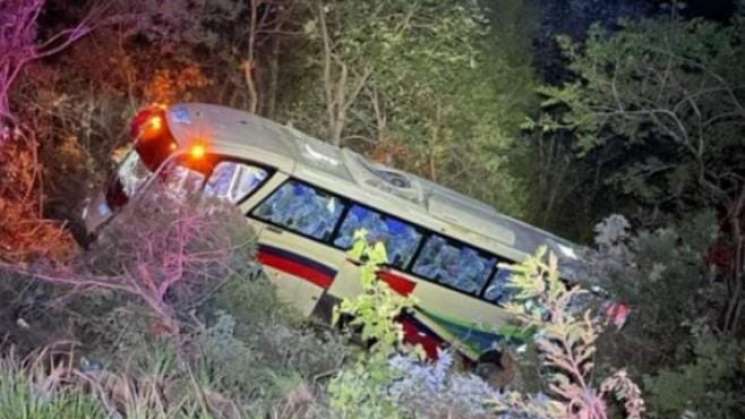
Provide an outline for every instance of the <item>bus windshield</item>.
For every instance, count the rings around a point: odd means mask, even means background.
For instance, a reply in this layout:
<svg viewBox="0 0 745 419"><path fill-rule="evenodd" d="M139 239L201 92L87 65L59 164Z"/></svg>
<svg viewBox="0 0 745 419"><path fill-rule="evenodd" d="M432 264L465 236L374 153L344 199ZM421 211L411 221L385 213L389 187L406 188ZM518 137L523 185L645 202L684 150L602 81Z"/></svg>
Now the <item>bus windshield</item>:
<svg viewBox="0 0 745 419"><path fill-rule="evenodd" d="M141 185L145 183L152 173L144 163L136 150L132 150L127 155L117 169L106 194L106 200L108 205L113 208L125 205Z"/></svg>

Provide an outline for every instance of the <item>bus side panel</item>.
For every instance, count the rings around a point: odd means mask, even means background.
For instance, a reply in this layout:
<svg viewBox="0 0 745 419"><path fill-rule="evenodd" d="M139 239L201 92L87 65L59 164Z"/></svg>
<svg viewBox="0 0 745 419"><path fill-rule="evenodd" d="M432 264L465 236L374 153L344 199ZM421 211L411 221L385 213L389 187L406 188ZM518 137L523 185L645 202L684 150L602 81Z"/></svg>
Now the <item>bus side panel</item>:
<svg viewBox="0 0 745 419"><path fill-rule="evenodd" d="M495 305L487 303L475 297L399 271L387 270L381 273L380 277L388 283L393 290L403 295L412 295L417 301L416 309L413 314L416 319L442 339L450 343L466 355L475 360L479 355L500 342L502 338L497 332L501 326L508 324L511 318L503 309Z"/></svg>
<svg viewBox="0 0 745 419"><path fill-rule="evenodd" d="M339 268L344 259L344 254L326 245L272 225L265 225L259 237L258 257L270 279L277 287L279 297L298 309L302 315L308 316L312 313L322 294L332 287L336 280Z"/></svg>

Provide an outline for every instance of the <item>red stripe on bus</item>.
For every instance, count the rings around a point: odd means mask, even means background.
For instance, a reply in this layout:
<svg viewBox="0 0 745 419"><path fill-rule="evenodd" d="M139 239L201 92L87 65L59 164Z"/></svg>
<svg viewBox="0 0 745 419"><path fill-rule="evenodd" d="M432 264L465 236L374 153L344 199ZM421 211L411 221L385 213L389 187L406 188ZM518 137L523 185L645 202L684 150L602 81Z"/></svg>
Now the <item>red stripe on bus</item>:
<svg viewBox="0 0 745 419"><path fill-rule="evenodd" d="M435 361L438 359L439 355L438 349L442 347L444 341L430 330L410 316L406 315L398 319L402 326L404 335L404 341L413 346L420 345L425 352L428 359Z"/></svg>
<svg viewBox="0 0 745 419"><path fill-rule="evenodd" d="M258 255L259 262L263 264L292 275L300 277L325 289L329 288L333 282L334 278L309 266L303 264L268 252L264 252L260 251Z"/></svg>
<svg viewBox="0 0 745 419"><path fill-rule="evenodd" d="M389 271L380 271L378 274L379 278L388 284L392 290L404 296L407 296L412 293L416 286L416 282L410 280L402 276L396 274Z"/></svg>

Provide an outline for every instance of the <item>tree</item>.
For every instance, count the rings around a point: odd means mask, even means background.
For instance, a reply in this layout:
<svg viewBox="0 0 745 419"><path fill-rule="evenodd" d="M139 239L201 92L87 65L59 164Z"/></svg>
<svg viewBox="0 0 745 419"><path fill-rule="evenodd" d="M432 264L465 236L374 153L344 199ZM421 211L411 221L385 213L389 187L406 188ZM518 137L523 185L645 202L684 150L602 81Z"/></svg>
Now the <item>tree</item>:
<svg viewBox="0 0 745 419"><path fill-rule="evenodd" d="M317 52L309 55L308 67L311 71L304 94L298 98L288 118L305 130L337 144L356 148L381 161L418 174L498 205L503 209L518 213L520 199L514 199L514 181L504 168L506 156L531 96L532 80L526 59L518 64L498 54L501 40L489 31L489 16L476 2L376 0L372 2L320 1L316 3L314 17L304 27Z"/></svg>
<svg viewBox="0 0 745 419"><path fill-rule="evenodd" d="M42 257L57 261L68 259L75 248L71 235L59 223L46 219L43 214L43 202L41 175L41 169L38 159L38 143L32 132L18 128L5 132L0 131L0 204L0 262L23 263Z"/></svg>
<svg viewBox="0 0 745 419"><path fill-rule="evenodd" d="M562 43L576 79L560 86L542 88L544 113L536 124L545 132L569 133L574 139L579 159L603 158L604 186L609 186L652 212L651 222L660 223L664 218L679 217L702 208L719 209L725 229L721 232L732 246L732 267L724 274L732 296L724 312L723 331L732 334L739 324L745 302L745 242L742 225L745 215L745 155L741 146L745 127L745 86L741 83L745 75L738 63L745 59L745 18L737 15L729 26L700 20L683 21L674 10L669 18L660 20L644 20L636 23L622 22L622 30L611 35L595 26L584 47L563 38Z"/></svg>
<svg viewBox="0 0 745 419"><path fill-rule="evenodd" d="M5 0L0 11L0 129L5 121L12 118L9 99L11 88L26 65L32 62L55 54L65 49L89 33L102 10L101 6L95 6L75 25L57 32L43 40L38 38L38 21L45 4L46 0Z"/></svg>

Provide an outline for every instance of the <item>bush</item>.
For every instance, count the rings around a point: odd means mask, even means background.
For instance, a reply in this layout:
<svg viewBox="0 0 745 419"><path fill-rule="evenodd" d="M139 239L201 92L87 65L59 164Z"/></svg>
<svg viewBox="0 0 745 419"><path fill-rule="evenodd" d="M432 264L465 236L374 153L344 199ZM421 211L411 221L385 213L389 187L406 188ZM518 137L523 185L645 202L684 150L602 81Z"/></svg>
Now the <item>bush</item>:
<svg viewBox="0 0 745 419"><path fill-rule="evenodd" d="M698 322L716 325L718 312L725 301L722 284L715 282L705 262L705 255L715 236L715 220L712 213L702 213L672 227L650 231L642 231L632 234L625 219L615 216L597 226L597 250L590 255L592 277L617 300L631 306L631 314L623 331L604 336L601 341L603 355L628 364L634 376L670 365L675 361L675 352L689 341L691 325Z"/></svg>
<svg viewBox="0 0 745 419"><path fill-rule="evenodd" d="M647 400L656 417L683 418L740 418L745 416L745 397L742 393L742 389L745 384L745 369L743 369L743 344L732 339L718 337L707 334L697 334L681 356L682 361L674 367L661 369L654 374L644 376L644 386L648 394Z"/></svg>
<svg viewBox="0 0 745 419"><path fill-rule="evenodd" d="M316 384L319 380L336 372L348 357L349 349L340 336L328 330L317 331L291 309L278 300L274 287L264 275L252 279L233 277L211 298L205 303L200 312L206 323L194 331L190 350L195 361L211 382L218 384L249 410L269 414L278 405L285 404L284 409L297 410L297 400L288 400L289 395L305 395L307 400L303 404L318 407L317 397L322 388Z"/></svg>
<svg viewBox="0 0 745 419"><path fill-rule="evenodd" d="M423 362L411 356L398 355L391 359L391 366L400 373L401 378L393 383L388 392L391 398L402 412L410 417L445 418L480 418L493 417L488 401L500 398L499 392L478 376L468 373L459 373L454 370L454 356L450 351L442 352L435 363Z"/></svg>
<svg viewBox="0 0 745 419"><path fill-rule="evenodd" d="M603 328L598 319L593 317L590 310L577 314L577 298L586 292L577 285L568 286L559 279L558 260L554 254L546 255L546 247L538 250L536 255L511 268L515 273L511 279L511 286L518 290L513 302L506 305L506 309L514 314L527 327L538 327L535 339L542 367L552 400L544 402L535 397L513 392L495 402L498 411L550 418L574 418L603 419L608 417L613 401L621 402L629 419L639 419L646 409L639 389L623 370L619 370L601 381L595 375L594 362L597 336Z"/></svg>
<svg viewBox="0 0 745 419"><path fill-rule="evenodd" d="M410 297L402 297L394 293L387 284L377 279L377 271L380 265L387 262L387 252L382 242L370 243L367 238L367 230L361 229L354 232L354 243L348 253L350 258L361 262L360 278L362 293L353 299L344 299L334 312L334 323L339 321L342 315L349 316L350 320L347 325L352 333L359 332L363 342L370 344L368 354L359 357L355 364L338 373L329 384L329 390L331 406L344 417L395 418L400 417L401 413L387 393L388 388L402 374L389 365L389 357L395 353L403 338L402 326L394 320L405 308L413 306L414 300Z"/></svg>
<svg viewBox="0 0 745 419"><path fill-rule="evenodd" d="M238 210L231 206L200 201L194 197L178 198L166 189L153 188L147 193L128 205L105 229L89 251L68 265L34 272L34 277L47 282L70 287L75 290L105 291L142 304L154 319L151 330L160 334L178 334L182 324L190 321L190 313L232 275L249 275L254 249L254 237Z"/></svg>

